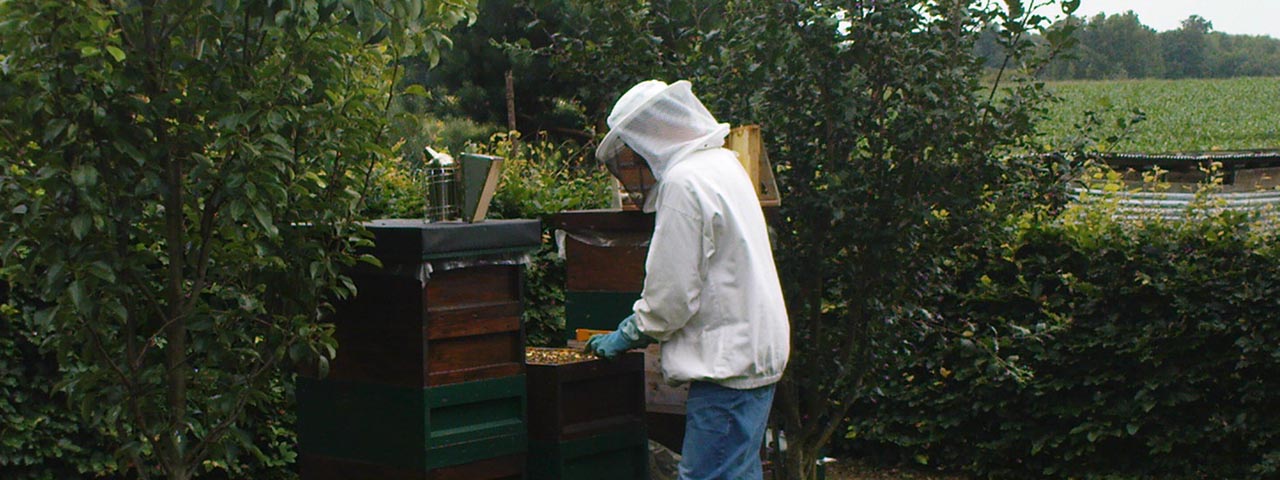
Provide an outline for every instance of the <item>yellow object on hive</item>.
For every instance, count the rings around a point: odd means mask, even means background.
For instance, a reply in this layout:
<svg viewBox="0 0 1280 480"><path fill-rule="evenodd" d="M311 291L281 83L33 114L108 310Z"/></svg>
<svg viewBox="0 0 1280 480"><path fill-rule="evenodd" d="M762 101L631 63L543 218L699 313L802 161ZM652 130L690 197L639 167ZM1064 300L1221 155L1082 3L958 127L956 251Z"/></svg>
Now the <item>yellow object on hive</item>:
<svg viewBox="0 0 1280 480"><path fill-rule="evenodd" d="M611 333L611 331L607 330L601 330L580 328L575 330L576 340L580 342L584 342L588 340L593 336Z"/></svg>

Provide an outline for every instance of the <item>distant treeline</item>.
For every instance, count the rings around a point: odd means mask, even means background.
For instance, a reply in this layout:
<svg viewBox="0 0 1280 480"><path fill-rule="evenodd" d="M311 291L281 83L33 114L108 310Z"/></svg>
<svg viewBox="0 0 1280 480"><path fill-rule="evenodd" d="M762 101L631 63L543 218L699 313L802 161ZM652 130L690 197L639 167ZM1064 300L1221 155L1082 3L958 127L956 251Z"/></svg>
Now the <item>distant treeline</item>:
<svg viewBox="0 0 1280 480"><path fill-rule="evenodd" d="M1159 32L1141 23L1136 14L1131 11L1113 15L1099 14L1088 19L1072 16L1065 20L1076 25L1075 35L1079 42L1078 46L1052 63L1041 74L1042 78L1049 80L1148 78L1222 78L1252 76L1280 76L1280 40L1268 36L1234 35L1213 31L1212 23L1197 15L1189 16L1177 29ZM978 53L986 57L996 67L1002 58L992 30L977 45Z"/></svg>

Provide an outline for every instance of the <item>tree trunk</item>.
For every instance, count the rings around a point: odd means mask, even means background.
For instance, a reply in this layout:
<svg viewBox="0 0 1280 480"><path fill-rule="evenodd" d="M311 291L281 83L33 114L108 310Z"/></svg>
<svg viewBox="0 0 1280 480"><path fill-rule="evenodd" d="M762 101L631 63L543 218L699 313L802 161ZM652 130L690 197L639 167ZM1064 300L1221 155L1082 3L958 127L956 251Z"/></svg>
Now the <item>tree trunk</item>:
<svg viewBox="0 0 1280 480"><path fill-rule="evenodd" d="M784 480L813 480L817 478L817 473L818 449L801 444L788 445L788 449L784 453L784 459L782 467L783 476Z"/></svg>

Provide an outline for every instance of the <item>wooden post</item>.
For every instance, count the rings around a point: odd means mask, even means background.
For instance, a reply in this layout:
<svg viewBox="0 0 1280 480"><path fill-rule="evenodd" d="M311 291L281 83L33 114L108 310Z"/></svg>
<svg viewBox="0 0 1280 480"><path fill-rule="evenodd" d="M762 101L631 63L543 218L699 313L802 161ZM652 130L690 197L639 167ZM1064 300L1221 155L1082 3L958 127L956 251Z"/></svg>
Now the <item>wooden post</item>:
<svg viewBox="0 0 1280 480"><path fill-rule="evenodd" d="M508 127L508 131L514 131L517 129L514 100L514 83L512 70L508 69L505 74L506 94L506 100Z"/></svg>

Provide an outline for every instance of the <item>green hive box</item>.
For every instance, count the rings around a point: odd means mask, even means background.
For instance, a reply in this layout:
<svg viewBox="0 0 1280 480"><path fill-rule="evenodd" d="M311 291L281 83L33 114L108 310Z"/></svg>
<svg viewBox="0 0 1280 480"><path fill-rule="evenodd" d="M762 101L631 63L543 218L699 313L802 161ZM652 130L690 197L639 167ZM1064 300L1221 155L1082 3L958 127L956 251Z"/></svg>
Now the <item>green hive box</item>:
<svg viewBox="0 0 1280 480"><path fill-rule="evenodd" d="M300 450L303 454L340 459L411 470L427 471L525 451L527 446L525 418L526 400L525 375L424 388L405 387L351 382L328 381L300 378L298 384Z"/></svg>
<svg viewBox="0 0 1280 480"><path fill-rule="evenodd" d="M646 480L648 476L648 461L649 455L647 438L643 426L562 442L538 442L529 446L527 473L529 480Z"/></svg>

